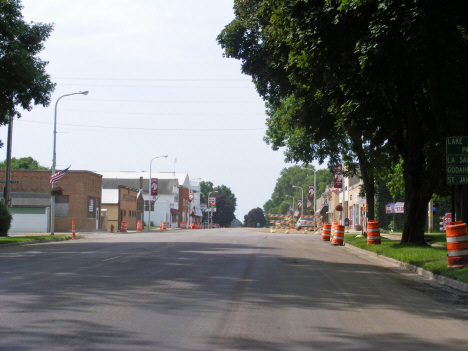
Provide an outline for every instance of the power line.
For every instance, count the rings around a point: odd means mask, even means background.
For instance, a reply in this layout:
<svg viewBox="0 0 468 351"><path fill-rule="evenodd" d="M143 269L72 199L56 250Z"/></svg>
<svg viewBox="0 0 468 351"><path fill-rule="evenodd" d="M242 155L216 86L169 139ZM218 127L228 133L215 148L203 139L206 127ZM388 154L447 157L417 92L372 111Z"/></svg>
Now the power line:
<svg viewBox="0 0 468 351"><path fill-rule="evenodd" d="M65 126L80 127L93 128L112 129L116 129L120 130L124 129L127 130L160 131L221 131L249 131L264 130L267 128L224 128L220 129L212 128L214 129L188 128L158 128L136 127L131 127L105 126L93 125L81 124L77 124L57 123L57 125ZM51 122L47 122L33 121L22 119L21 118L21 122L33 123L42 124L49 124L47 125L54 124Z"/></svg>
<svg viewBox="0 0 468 351"><path fill-rule="evenodd" d="M148 112L124 112L118 111L120 112L105 111L85 110L67 109L63 109L59 107L58 110L62 111L83 112L92 113L115 114L139 115L165 116L215 116L219 117L226 116L265 116L265 114L256 114L252 113L246 114L237 114L239 113L231 114L211 114L201 113L197 114L193 113L176 113L172 114L166 113L160 114L156 114Z"/></svg>
<svg viewBox="0 0 468 351"><path fill-rule="evenodd" d="M120 100L108 99L70 99L68 100L83 101L89 101L112 102L126 102L149 103L210 103L208 104L215 103L223 103L225 104L238 103L242 104L247 103L265 103L262 101L205 101L195 100L189 101L179 100L181 101L173 100L126 100L118 99Z"/></svg>
<svg viewBox="0 0 468 351"><path fill-rule="evenodd" d="M175 86L167 85L163 86L159 85L158 86L144 85L137 86L133 85L108 85L90 84L86 84L87 88L88 86L97 87L112 87L135 88L180 88L213 89L252 89L253 87L249 87L245 86L241 87L232 86L228 87L218 86ZM76 83L64 84L62 83L59 85L64 86L80 86L83 84Z"/></svg>
<svg viewBox="0 0 468 351"><path fill-rule="evenodd" d="M251 80L243 79L150 79L128 78L82 78L62 77L52 77L53 80L57 79L68 80L85 80L108 81L190 81L240 81L251 82Z"/></svg>

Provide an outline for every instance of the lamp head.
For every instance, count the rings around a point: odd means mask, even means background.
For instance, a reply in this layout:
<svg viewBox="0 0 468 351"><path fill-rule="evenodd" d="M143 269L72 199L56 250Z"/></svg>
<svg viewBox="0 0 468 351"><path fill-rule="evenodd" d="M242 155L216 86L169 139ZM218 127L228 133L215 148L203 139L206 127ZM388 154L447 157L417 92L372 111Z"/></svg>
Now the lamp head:
<svg viewBox="0 0 468 351"><path fill-rule="evenodd" d="M82 92L79 93L83 95L88 95L89 91L84 91Z"/></svg>

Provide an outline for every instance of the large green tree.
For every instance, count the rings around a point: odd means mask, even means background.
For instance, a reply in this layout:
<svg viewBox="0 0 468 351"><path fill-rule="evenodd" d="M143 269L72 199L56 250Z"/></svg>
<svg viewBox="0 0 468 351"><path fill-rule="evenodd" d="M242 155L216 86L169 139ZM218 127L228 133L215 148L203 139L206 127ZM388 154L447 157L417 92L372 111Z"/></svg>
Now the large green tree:
<svg viewBox="0 0 468 351"><path fill-rule="evenodd" d="M266 223L266 221L263 210L261 208L257 207L249 211L247 215L244 216L244 221L243 226L246 227L257 227L258 223L260 227L264 227Z"/></svg>
<svg viewBox="0 0 468 351"><path fill-rule="evenodd" d="M424 244L424 223L427 204L433 192L444 188L444 145L446 136L468 134L467 64L468 52L466 29L468 21L468 3L461 1L414 0L407 2L396 0L341 1L336 0L237 0L234 7L236 17L223 31L218 38L227 56L241 59L243 73L251 75L259 93L267 101L270 112L269 140L276 146L287 146L290 158L307 162L312 158L322 160L325 154L333 163L341 156L352 166L358 160L368 199L372 200L375 172L382 173L382 166L395 164L401 156L403 163L403 176L405 184L405 219L402 242ZM468 207L461 204L462 218L468 217Z"/></svg>
<svg viewBox="0 0 468 351"><path fill-rule="evenodd" d="M216 212L213 213L213 223L218 223L222 227L229 227L232 221L236 218L234 213L235 211L235 207L227 198L224 194L214 196L216 197Z"/></svg>
<svg viewBox="0 0 468 351"><path fill-rule="evenodd" d="M308 166L313 170L304 169L300 166L296 165L282 170L275 186L272 196L264 205L264 212L274 214L286 214L292 204L292 197L294 197L294 208L297 208L297 200L301 198L302 193L299 188L294 188L293 185L303 188L304 204L304 210L307 210L308 186L314 184L314 175L313 166ZM316 196L320 196L333 181L333 176L328 169L323 169L316 172L316 184L317 188L316 192Z"/></svg>
<svg viewBox="0 0 468 351"><path fill-rule="evenodd" d="M10 117L21 116L18 107L30 111L33 105L49 106L51 94L55 87L45 69L47 62L41 60L37 55L44 49L44 41L49 37L52 30L52 24L32 23L26 23L21 13L22 5L20 0L0 1L0 120L0 124L7 124Z"/></svg>
<svg viewBox="0 0 468 351"><path fill-rule="evenodd" d="M40 165L39 162L31 157L25 157L17 159L13 157L11 160L11 169L20 169L41 170L46 170L49 168ZM0 162L0 169L5 169L6 167L6 160L2 162Z"/></svg>

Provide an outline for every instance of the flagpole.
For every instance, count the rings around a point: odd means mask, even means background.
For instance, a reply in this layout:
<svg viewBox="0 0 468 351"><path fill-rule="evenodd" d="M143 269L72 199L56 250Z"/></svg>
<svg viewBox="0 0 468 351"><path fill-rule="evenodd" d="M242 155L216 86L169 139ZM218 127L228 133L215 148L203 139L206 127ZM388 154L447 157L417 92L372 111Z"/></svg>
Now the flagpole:
<svg viewBox="0 0 468 351"><path fill-rule="evenodd" d="M90 92L86 91L82 92L67 94L63 95L58 98L55 105L54 121L53 142L53 149L52 172L52 177L55 173L56 163L56 138L57 130L56 132L57 118L57 106L59 101L64 97L68 96L81 94L82 95L86 95ZM55 225L55 195L51 195L51 208L50 213L51 217L50 224L51 222L50 229L50 235L54 235ZM52 183L52 189L56 188L55 187L55 183Z"/></svg>

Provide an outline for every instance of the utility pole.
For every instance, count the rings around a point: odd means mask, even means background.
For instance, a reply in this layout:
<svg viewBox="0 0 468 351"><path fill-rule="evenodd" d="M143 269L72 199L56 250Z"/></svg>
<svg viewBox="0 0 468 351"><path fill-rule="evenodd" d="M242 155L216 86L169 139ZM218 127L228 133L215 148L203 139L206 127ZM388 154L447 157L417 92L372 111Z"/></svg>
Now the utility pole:
<svg viewBox="0 0 468 351"><path fill-rule="evenodd" d="M4 196L4 202L7 207L11 206L10 200L9 202L10 196L10 191L11 183L10 185L11 178L10 173L11 175L11 158L12 140L12 136L13 122L14 114L10 112L9 121L7 141L7 154L6 161L5 182L3 198Z"/></svg>

